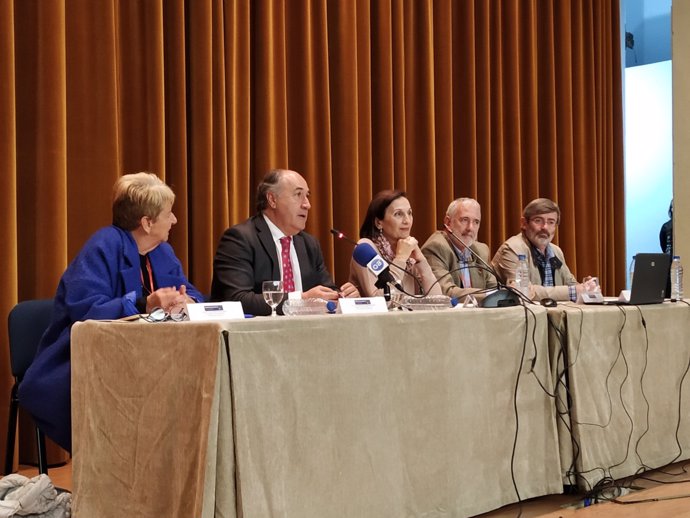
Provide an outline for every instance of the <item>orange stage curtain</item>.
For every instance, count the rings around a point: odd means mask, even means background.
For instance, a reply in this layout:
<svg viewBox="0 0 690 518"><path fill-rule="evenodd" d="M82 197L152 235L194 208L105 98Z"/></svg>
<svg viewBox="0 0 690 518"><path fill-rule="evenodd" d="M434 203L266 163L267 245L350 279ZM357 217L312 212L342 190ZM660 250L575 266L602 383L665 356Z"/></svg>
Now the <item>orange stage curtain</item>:
<svg viewBox="0 0 690 518"><path fill-rule="evenodd" d="M521 208L534 197L552 197L562 206L563 216L557 239L576 275L597 274L606 292L615 294L625 283L621 74L618 3L593 0L253 0L8 0L0 3L0 192L4 245L0 251L4 316L18 299L52 296L61 272L93 231L110 222L110 194L113 181L123 173L147 170L160 174L177 192L175 211L179 221L170 238L191 279L203 291L209 292L215 246L223 230L253 214L255 182L271 167L298 169L311 185L313 206L307 228L321 240L327 262L339 283L347 279L351 248L344 242L334 243L328 231L334 225L354 238L373 192L392 187L406 189L416 215L413 233L422 243L438 225L449 202L456 196L475 196L484 208L480 239L495 250L505 238L518 232ZM9 368L2 361L2 395L9 389ZM2 357L7 358L5 319L1 319Z"/></svg>

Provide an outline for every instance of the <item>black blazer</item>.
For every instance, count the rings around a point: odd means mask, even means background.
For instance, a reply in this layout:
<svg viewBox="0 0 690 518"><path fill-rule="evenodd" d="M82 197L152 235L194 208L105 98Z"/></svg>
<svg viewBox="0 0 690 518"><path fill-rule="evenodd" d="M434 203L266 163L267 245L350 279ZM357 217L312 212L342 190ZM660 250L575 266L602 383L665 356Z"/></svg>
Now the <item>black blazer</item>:
<svg viewBox="0 0 690 518"><path fill-rule="evenodd" d="M270 308L262 297L262 282L266 280L280 280L280 265L274 242L269 228L262 215L260 214L226 230L219 243L214 260L211 301L240 301L245 312L256 315L270 315ZM326 269L320 245L314 237L303 231L293 236L293 240L299 263L303 291L307 291L315 286L324 285L335 289L330 273Z"/></svg>

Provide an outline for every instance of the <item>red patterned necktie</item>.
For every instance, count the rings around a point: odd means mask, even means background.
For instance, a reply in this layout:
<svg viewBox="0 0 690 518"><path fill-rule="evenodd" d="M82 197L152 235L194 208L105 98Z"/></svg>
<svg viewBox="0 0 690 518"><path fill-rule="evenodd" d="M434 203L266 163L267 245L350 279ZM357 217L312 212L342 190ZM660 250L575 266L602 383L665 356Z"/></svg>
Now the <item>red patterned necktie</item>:
<svg viewBox="0 0 690 518"><path fill-rule="evenodd" d="M286 293L295 291L294 281L294 277L290 257L290 250L291 236L285 236L280 239L282 250L281 257L282 261L283 283L284 290Z"/></svg>

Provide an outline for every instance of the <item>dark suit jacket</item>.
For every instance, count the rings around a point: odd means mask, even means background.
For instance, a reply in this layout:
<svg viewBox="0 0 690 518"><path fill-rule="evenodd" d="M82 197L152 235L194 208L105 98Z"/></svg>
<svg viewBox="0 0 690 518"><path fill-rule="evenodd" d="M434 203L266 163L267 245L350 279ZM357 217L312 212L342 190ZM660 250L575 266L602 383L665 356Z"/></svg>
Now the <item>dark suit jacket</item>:
<svg viewBox="0 0 690 518"><path fill-rule="evenodd" d="M274 242L269 228L262 215L259 214L226 230L219 243L214 260L211 301L240 301L245 312L256 315L270 315L270 308L262 297L262 281L280 279L280 265ZM317 240L305 231L292 236L300 267L303 291L307 291L315 286L322 285L335 288L331 277L325 266L321 249Z"/></svg>

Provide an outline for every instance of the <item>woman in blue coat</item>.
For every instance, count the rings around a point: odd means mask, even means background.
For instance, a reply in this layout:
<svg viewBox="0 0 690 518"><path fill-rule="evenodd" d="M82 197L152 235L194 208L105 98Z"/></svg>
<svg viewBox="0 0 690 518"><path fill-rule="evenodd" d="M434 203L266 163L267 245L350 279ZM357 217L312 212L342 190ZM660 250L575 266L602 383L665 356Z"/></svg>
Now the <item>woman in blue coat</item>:
<svg viewBox="0 0 690 518"><path fill-rule="evenodd" d="M172 209L175 196L172 190L153 173L137 173L123 176L115 183L113 197L113 224L99 230L91 237L68 267L60 280L55 298L52 323L42 338L35 358L20 385L19 396L21 405L31 413L40 429L60 446L71 452L70 357L70 331L74 322L92 319L115 319L147 312L159 307L169 312L188 302L203 301L202 295L186 279L181 265L167 241L170 229L177 221Z"/></svg>

